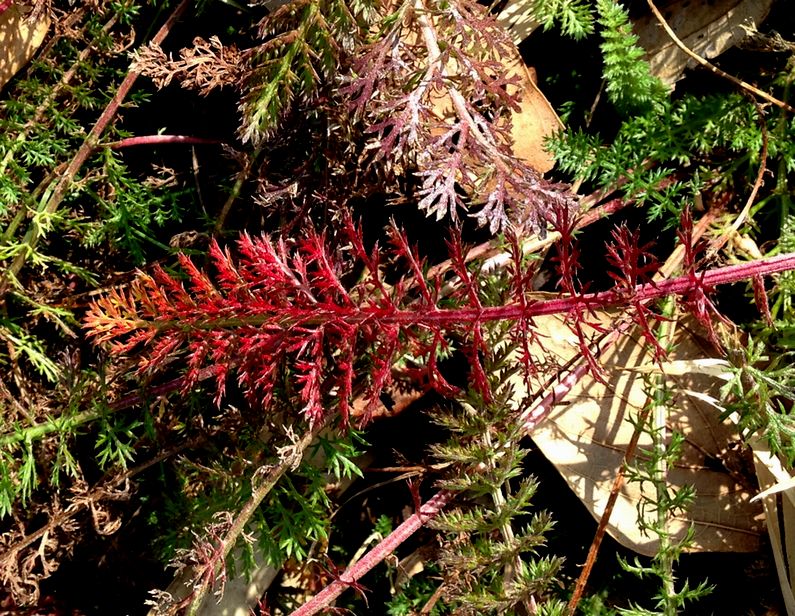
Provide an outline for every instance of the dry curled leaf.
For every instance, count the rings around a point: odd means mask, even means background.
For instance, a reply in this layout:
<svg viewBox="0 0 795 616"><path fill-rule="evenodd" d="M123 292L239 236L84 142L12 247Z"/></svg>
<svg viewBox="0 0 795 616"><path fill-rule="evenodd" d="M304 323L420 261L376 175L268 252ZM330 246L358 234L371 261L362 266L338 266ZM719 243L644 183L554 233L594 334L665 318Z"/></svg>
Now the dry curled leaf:
<svg viewBox="0 0 795 616"><path fill-rule="evenodd" d="M686 436L683 453L677 464L668 470L667 478L671 488L693 486L697 494L686 517L674 517L669 528L674 540L682 540L692 525L695 534L689 551L755 551L765 525L759 504L751 502L753 494L742 449L732 446L739 442L739 435L732 423L718 420L720 412L696 391L717 396L722 380L696 372L666 376L674 398L665 425L667 432L676 431ZM588 377L579 382L566 398L530 436L538 446L597 520L602 516L618 470L623 466L627 446L634 432L630 419L637 416L648 402L642 371L653 364L653 355L639 334L628 336L617 346L611 348L603 357L604 384ZM638 523L638 506L643 493L653 500L652 487L625 481L611 516L608 531L619 543L642 554L654 555L659 547L656 537L641 530ZM577 340L568 340L569 331L556 316L535 324L545 333L545 347L558 353L560 363L578 354ZM679 323L670 359L676 362L693 360L704 356L701 341L689 328ZM643 434L638 449L651 447L650 436ZM610 315L602 314L598 316L606 325L611 319Z"/></svg>
<svg viewBox="0 0 795 616"><path fill-rule="evenodd" d="M44 40L50 25L49 18L44 14L26 16L22 8L14 4L0 13L0 87L4 86L33 56Z"/></svg>
<svg viewBox="0 0 795 616"><path fill-rule="evenodd" d="M692 2L688 0L680 0L666 6L663 11L666 21L686 46L705 59L715 58L748 36L747 27L762 23L769 11L773 0L723 0L716 2ZM696 64L671 39L661 27L653 15L649 14L637 20L634 25L634 29L639 38L639 44L647 51L651 72L671 88L681 78L686 68Z"/></svg>
<svg viewBox="0 0 795 616"><path fill-rule="evenodd" d="M218 88L239 83L243 69L241 54L234 45L224 46L218 37L214 36L207 40L198 37L193 40L193 47L185 48L180 51L180 57L176 60L166 55L158 45L152 43L136 52L132 69L152 79L157 88L167 87L175 79L185 88L195 90L204 96Z"/></svg>

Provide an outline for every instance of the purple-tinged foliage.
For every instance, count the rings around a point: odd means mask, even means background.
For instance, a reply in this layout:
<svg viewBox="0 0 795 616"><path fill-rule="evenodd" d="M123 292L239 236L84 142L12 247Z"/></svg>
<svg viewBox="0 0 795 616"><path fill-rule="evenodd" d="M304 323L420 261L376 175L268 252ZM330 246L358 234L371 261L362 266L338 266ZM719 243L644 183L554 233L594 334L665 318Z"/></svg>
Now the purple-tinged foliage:
<svg viewBox="0 0 795 616"><path fill-rule="evenodd" d="M513 155L510 113L518 108L518 95L514 95L517 77L506 70L504 63L517 53L507 35L481 5L465 0L442 2L415 0L401 4L378 39L363 50L341 92L346 96L355 115L363 120L375 138L372 144L373 158L403 169L414 169L420 182L418 207L438 220L448 217L455 221L462 212L469 212L494 234L517 222L542 235L546 230L546 221L553 208L574 208L574 201L563 190L544 181L537 172Z"/></svg>

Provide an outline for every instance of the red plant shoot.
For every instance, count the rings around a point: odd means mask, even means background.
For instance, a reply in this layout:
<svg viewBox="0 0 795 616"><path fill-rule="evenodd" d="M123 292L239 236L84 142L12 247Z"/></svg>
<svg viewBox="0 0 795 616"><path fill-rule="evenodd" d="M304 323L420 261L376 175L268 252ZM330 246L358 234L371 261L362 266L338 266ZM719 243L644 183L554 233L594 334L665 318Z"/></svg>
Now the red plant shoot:
<svg viewBox="0 0 795 616"><path fill-rule="evenodd" d="M141 274L127 291L113 291L93 304L85 322L96 342L109 342L114 353L127 353L143 347L138 369L149 374L177 355L186 358L185 388L191 388L209 369L216 381L216 402L220 402L231 374L251 400L265 409L277 393L288 395L312 425L334 410L347 422L354 393L363 393L372 406L393 379L394 366L402 356L414 358L403 372L449 395L457 390L441 375L436 358L452 339L459 341L471 365L470 384L488 397L488 389L479 358L483 343L482 326L488 322L509 320L523 340L532 334L534 316L563 313L579 340L585 359L591 355L584 330L592 310L619 307L631 313L649 340L653 338L651 322L655 317L648 301L675 294L701 319L708 320L713 310L708 295L716 285L759 277L795 268L795 253L706 271L694 269L694 252L686 239L685 275L656 283L647 280L657 266L647 248L637 246L637 235L623 228L616 231L607 258L617 271L611 274L617 285L608 290L588 293L577 288L578 256L570 234L563 233L557 260L563 294L553 299L533 300L526 267L515 261L508 268L512 273L511 298L499 306L484 303L477 275L471 273L463 260L464 250L456 234L448 244L456 283L450 296L440 297L440 281L425 280L423 264L403 233L391 227L389 247L366 251L360 229L349 220L345 226L347 250L332 251L323 235L312 231L304 240L289 242L243 234L238 241L237 258L214 242L210 252L216 273L211 277L185 256L179 258L186 275L185 283L157 268L152 275ZM406 276L391 286L382 277L382 263L388 260L405 264ZM364 265L364 273L356 283L346 286L347 274ZM533 357L527 351L522 358L526 370L532 370ZM598 375L595 358L590 359L591 371Z"/></svg>

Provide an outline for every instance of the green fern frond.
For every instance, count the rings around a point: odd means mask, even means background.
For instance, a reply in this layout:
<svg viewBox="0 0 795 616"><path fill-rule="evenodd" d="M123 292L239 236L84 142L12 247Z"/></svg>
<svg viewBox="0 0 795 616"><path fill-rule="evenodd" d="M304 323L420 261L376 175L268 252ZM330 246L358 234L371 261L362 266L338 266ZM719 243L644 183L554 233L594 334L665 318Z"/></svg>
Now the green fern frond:
<svg viewBox="0 0 795 616"><path fill-rule="evenodd" d="M582 0L536 0L533 5L532 12L533 16L542 26L547 31L559 23L559 29L566 35L576 39L581 39L594 32L594 17L590 4Z"/></svg>
<svg viewBox="0 0 795 616"><path fill-rule="evenodd" d="M603 43L601 45L604 61L603 75L606 81L606 89L609 99L620 109L628 111L642 109L653 103L665 100L666 90L661 81L650 73L649 65L643 59L646 52L637 45L638 37L633 33L627 11L614 0L597 0L596 5Z"/></svg>
<svg viewBox="0 0 795 616"><path fill-rule="evenodd" d="M362 23L343 0L294 0L267 17L260 26L261 36L273 36L250 54L250 69L246 79L245 94L240 105L244 121L239 132L242 141L258 145L278 126L294 102L314 100L322 84L329 83L346 51L350 51L363 34ZM367 5L358 2L360 11L366 11Z"/></svg>

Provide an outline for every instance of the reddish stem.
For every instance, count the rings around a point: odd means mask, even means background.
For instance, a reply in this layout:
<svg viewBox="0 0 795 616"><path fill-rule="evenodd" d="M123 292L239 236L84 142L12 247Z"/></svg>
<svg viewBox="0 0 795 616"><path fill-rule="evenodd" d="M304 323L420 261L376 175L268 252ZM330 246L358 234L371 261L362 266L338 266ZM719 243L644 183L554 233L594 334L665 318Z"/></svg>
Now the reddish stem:
<svg viewBox="0 0 795 616"><path fill-rule="evenodd" d="M337 579L306 603L292 613L292 616L309 616L318 612L328 606L345 590L356 583L360 579L421 527L430 519L436 516L446 504L452 500L454 493L447 490L441 490L420 507L419 511L412 515L381 542L361 559L350 567Z"/></svg>
<svg viewBox="0 0 795 616"><path fill-rule="evenodd" d="M588 309L627 304L627 294L617 289L535 302L524 305L518 304L480 308L467 308L440 310L431 310L421 316L415 311L404 310L384 317L385 322L412 324L425 324L459 322L482 322L519 319L536 316L567 313L575 309ZM632 301L642 302L661 298L670 295L684 296L699 289L708 290L718 285L734 283L795 269L795 253L787 253L779 256L711 269L691 275L685 275L663 281L646 283L636 286L631 296Z"/></svg>
<svg viewBox="0 0 795 616"><path fill-rule="evenodd" d="M130 69L112 99L105 108L90 132L54 186L48 187L45 195L46 205L43 209L46 214L54 214L67 194L82 166L95 149L101 136L116 115L121 105L131 90L140 73ZM152 38L151 42L158 45L164 41L172 28L190 4L192 0L182 0L163 25ZM26 250L19 254L5 273L0 276L0 296L5 294L10 280L17 276L24 266L32 250ZM23 243L32 248L40 237L32 225L24 237Z"/></svg>
<svg viewBox="0 0 795 616"><path fill-rule="evenodd" d="M108 143L99 145L96 149L100 149L104 147L116 150L134 146L147 145L178 144L214 145L222 143L220 140L180 135L146 135L142 136L131 137Z"/></svg>
<svg viewBox="0 0 795 616"><path fill-rule="evenodd" d="M534 430L537 425L547 417L557 403L558 405L579 381L589 372L590 366L589 362L580 359L566 374L557 380L555 385L551 387L549 393L521 414L519 420L522 425L523 434L528 434ZM620 321L607 333L593 344L593 357L598 358L636 323L628 318Z"/></svg>
<svg viewBox="0 0 795 616"><path fill-rule="evenodd" d="M672 295L683 297L700 290L708 291L719 285L739 282L795 269L795 252L777 256L683 275L675 278L637 285L631 292L621 289L567 296L555 299L524 302L500 306L440 309L436 308L394 310L390 307L383 309L372 307L365 309L334 307L330 311L317 307L290 310L290 320L309 326L325 321L332 316L352 325L375 319L385 325L428 326L442 326L458 323L481 323L497 321L526 319L538 316L569 313L575 310L583 311L616 306L626 306L629 302L646 302ZM273 312L241 318L210 319L185 325L177 321L150 322L144 324L164 329L175 327L185 327L191 329L216 329L260 325L274 320Z"/></svg>
<svg viewBox="0 0 795 616"><path fill-rule="evenodd" d="M440 491L424 505L420 509L419 513L411 517L330 585L293 613L293 616L309 616L327 607L346 589L354 584L395 549L430 518L435 516L454 496L454 492ZM687 275L672 279L636 286L637 300L647 301L671 294L682 295L700 288L704 289L720 284L735 282L759 275L767 275L795 268L795 254L787 254L776 257L713 269L697 275ZM588 371L588 362L580 361L557 384L550 392L522 416L523 430L527 433L533 429ZM576 306L613 304L622 298L617 291L607 291L586 296L541 302L523 308L535 314L549 314L563 312ZM523 306L509 306L490 309L451 311L435 311L444 314L444 321L449 320L451 312L457 312L460 318L479 319L514 318L528 314L512 314L518 310L522 311ZM634 322L624 319L596 344L595 355L600 354L617 341ZM413 320L417 322L416 313Z"/></svg>
<svg viewBox="0 0 795 616"><path fill-rule="evenodd" d="M305 604L293 612L291 616L310 616L327 607L344 591L355 584L366 574L430 519L436 516L454 497L456 493L446 490L441 490L419 508L419 512L413 515L356 563L347 569L342 575ZM588 362L582 361L557 384L551 392L520 417L523 424L523 431L527 434L550 412L554 405L567 395L578 381L588 372ZM596 343L595 355L605 352L633 324L629 319L621 322L600 341Z"/></svg>

